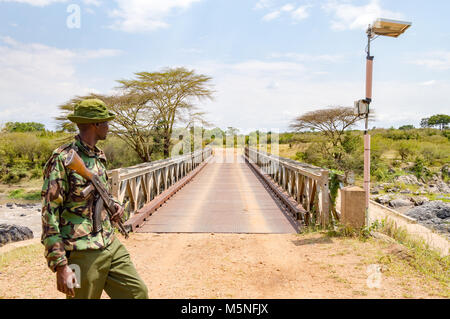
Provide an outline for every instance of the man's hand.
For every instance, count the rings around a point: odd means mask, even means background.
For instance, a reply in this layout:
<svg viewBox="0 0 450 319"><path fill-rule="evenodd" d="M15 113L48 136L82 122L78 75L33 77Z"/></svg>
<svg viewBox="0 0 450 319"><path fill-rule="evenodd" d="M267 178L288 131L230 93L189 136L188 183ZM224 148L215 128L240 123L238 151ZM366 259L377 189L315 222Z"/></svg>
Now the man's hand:
<svg viewBox="0 0 450 319"><path fill-rule="evenodd" d="M116 212L111 218L112 221L117 222L122 218L124 214L124 210L122 206L116 203L114 205L115 209L116 207Z"/></svg>
<svg viewBox="0 0 450 319"><path fill-rule="evenodd" d="M57 290L71 297L75 296L74 288L76 284L76 277L74 273L71 268L67 265L57 267Z"/></svg>

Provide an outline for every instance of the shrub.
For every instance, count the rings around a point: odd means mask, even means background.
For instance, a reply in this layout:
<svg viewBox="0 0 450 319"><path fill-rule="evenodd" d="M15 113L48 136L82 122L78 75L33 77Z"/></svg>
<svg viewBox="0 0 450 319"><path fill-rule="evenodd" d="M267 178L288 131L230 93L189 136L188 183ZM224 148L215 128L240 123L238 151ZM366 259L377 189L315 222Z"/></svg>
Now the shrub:
<svg viewBox="0 0 450 319"><path fill-rule="evenodd" d="M301 151L297 152L295 156L295 160L300 161L304 161L306 157L306 153L304 152L299 152Z"/></svg>
<svg viewBox="0 0 450 319"><path fill-rule="evenodd" d="M416 155L418 151L417 142L413 141L409 141L401 140L395 144L395 148L398 152L402 160L403 161L404 161Z"/></svg>
<svg viewBox="0 0 450 319"><path fill-rule="evenodd" d="M107 164L107 169L111 169L132 166L142 162L134 150L130 147L122 140L114 136L109 136L108 139L99 143L99 147L104 151L108 161Z"/></svg>
<svg viewBox="0 0 450 319"><path fill-rule="evenodd" d="M419 178L426 177L430 176L430 170L425 166L425 162L423 158L419 156L415 160L414 165L411 169L411 170L416 177Z"/></svg>
<svg viewBox="0 0 450 319"><path fill-rule="evenodd" d="M385 181L389 180L391 176L390 175L387 165L383 164L384 165L380 165L373 171L372 175L376 178L377 181Z"/></svg>

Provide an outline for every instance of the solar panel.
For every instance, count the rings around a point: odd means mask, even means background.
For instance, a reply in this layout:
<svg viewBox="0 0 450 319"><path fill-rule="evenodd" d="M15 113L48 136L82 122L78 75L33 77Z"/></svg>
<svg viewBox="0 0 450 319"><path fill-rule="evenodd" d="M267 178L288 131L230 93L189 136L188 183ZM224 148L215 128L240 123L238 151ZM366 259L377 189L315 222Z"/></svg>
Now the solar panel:
<svg viewBox="0 0 450 319"><path fill-rule="evenodd" d="M372 31L374 34L393 37L397 37L406 31L412 24L411 22L407 22L387 19L383 19L379 18L374 22L372 27Z"/></svg>

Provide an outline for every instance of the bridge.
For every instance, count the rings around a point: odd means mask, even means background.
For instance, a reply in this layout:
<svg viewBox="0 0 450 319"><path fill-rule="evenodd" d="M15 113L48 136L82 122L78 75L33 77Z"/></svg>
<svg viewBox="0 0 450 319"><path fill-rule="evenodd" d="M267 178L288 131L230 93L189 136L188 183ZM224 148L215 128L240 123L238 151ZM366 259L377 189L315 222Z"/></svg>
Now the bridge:
<svg viewBox="0 0 450 319"><path fill-rule="evenodd" d="M329 187L329 171L324 169L272 155L255 148L206 148L191 153L162 160L109 171L112 192L114 196L122 202L129 202L127 210L129 215L125 227L136 232L169 233L200 233L204 232L221 233L298 233L304 225L319 224L325 227L334 218L339 218L339 213L332 208Z"/></svg>

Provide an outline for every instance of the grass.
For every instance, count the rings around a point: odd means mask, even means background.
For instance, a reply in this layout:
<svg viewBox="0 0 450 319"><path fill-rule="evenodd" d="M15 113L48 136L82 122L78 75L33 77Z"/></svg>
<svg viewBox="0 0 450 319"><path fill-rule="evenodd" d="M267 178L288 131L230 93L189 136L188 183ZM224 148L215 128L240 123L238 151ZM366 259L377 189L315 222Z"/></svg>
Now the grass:
<svg viewBox="0 0 450 319"><path fill-rule="evenodd" d="M17 190L10 191L8 195L8 198L11 199L21 199L28 200L39 201L41 198L41 191L26 191L23 189L15 189Z"/></svg>
<svg viewBox="0 0 450 319"><path fill-rule="evenodd" d="M393 251L378 251L376 255L369 258L366 263L371 264L375 263L383 265L390 271L394 272L400 276L420 276L424 282L438 282L437 295L450 299L450 256L442 256L436 251L432 249L422 240L411 236L404 228L396 226L393 222L384 220L378 223L378 221L367 227L357 229L347 226L339 224L334 227L327 230L322 230L312 227L306 228L307 233L321 232L330 237L352 238L363 241L373 240L369 234L373 231L378 231L394 239L397 243L399 248ZM385 242L386 247L393 245ZM336 252L334 255L344 255Z"/></svg>
<svg viewBox="0 0 450 319"><path fill-rule="evenodd" d="M43 258L43 248L41 244L34 244L29 246L21 247L17 248L2 254L0 254L0 272L4 271L9 267L12 262L17 263L24 264L32 262L40 258Z"/></svg>
<svg viewBox="0 0 450 319"><path fill-rule="evenodd" d="M424 241L410 236L406 231L406 230L400 227L396 227L394 223L385 221L380 231L385 234L393 238L407 249L407 256L410 257L406 259L411 267L428 278L436 279L448 289L450 284L450 256L446 256L442 257L439 253L430 248ZM447 291L448 295L450 298L450 291Z"/></svg>
<svg viewBox="0 0 450 319"><path fill-rule="evenodd" d="M426 196L430 201L439 200L440 200L447 203L450 203L450 194L427 194L423 196Z"/></svg>
<svg viewBox="0 0 450 319"><path fill-rule="evenodd" d="M376 230L392 238L398 243L397 246L387 252L383 251L378 252L377 256L366 262L371 263L377 263L385 266L390 272L395 273L400 276L408 276L412 275L419 276L424 284L434 282L438 283L437 291L432 293L442 297L450 298L450 256L442 256L436 251L430 248L423 240L413 237L402 227L398 227L392 222L384 220L376 228ZM385 244L392 248L392 244Z"/></svg>

